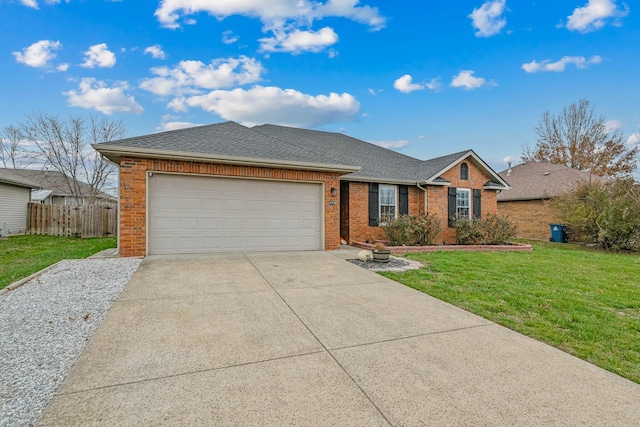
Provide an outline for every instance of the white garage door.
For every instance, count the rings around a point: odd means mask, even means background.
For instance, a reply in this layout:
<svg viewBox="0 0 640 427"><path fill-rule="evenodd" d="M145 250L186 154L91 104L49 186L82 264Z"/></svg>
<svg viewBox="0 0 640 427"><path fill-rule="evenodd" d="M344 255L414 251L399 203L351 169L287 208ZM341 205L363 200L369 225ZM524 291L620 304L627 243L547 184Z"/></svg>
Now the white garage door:
<svg viewBox="0 0 640 427"><path fill-rule="evenodd" d="M149 225L149 254L195 253L231 251L306 250L322 250L322 184L162 174L156 173L149 177L149 201L148 205Z"/></svg>

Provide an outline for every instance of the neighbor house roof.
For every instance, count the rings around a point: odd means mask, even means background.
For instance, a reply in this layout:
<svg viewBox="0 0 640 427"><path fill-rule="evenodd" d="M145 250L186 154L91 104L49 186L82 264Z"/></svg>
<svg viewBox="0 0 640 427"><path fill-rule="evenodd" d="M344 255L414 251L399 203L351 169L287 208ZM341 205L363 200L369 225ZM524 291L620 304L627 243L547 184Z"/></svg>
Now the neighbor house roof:
<svg viewBox="0 0 640 427"><path fill-rule="evenodd" d="M26 188L32 189L41 188L38 184L33 182L28 179L23 177L16 173L15 174L16 170L12 169L0 168L0 183L3 183Z"/></svg>
<svg viewBox="0 0 640 427"><path fill-rule="evenodd" d="M36 184L36 186L31 188L39 188L51 191L50 195L57 196L71 196L71 194L64 174L58 171L30 170L21 169L13 171L17 176ZM78 181L80 190L84 196L91 194L92 188L89 184L79 181ZM100 197L109 198L113 199L114 197L102 192L98 192Z"/></svg>
<svg viewBox="0 0 640 427"><path fill-rule="evenodd" d="M500 192L497 197L498 201L516 201L548 199L575 190L580 183L603 182L605 178L562 165L530 161L500 172L499 175L510 183L512 189L508 192Z"/></svg>
<svg viewBox="0 0 640 427"><path fill-rule="evenodd" d="M316 152L267 135L233 122L226 122L216 124L194 127L146 135L93 145L95 149L116 163L124 156L137 156L201 161L224 162L235 164L248 164L258 166L265 166L339 171L344 173L358 171L359 167L320 152Z"/></svg>

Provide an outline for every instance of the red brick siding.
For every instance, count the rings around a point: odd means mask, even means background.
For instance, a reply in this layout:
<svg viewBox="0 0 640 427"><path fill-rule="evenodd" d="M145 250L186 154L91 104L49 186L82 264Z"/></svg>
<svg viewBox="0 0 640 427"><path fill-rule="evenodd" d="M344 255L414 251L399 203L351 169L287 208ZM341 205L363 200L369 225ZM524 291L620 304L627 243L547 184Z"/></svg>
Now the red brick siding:
<svg viewBox="0 0 640 427"><path fill-rule="evenodd" d="M368 204L369 202L369 183L361 182L349 182L349 237L343 236L349 243L354 242L363 242L368 239L385 239L385 234L381 227L377 226L369 226ZM424 212L424 192L414 186L409 186L409 193L408 198L410 215L417 215Z"/></svg>
<svg viewBox="0 0 640 427"><path fill-rule="evenodd" d="M368 221L368 193L369 183L359 182L349 182L349 216L350 224L348 237L344 236L348 242L363 242L369 239L385 239L384 231L379 227L370 227ZM471 162L466 161L469 167L469 180L460 180L460 171L459 164L454 166L443 174L443 178L451 182L454 187L474 189L482 189L481 203L483 216L497 213L497 194L495 190L484 190L483 186L490 178ZM436 215L441 220L442 232L435 242L455 243L455 230L448 227L448 187L434 186L427 186L427 208L429 215ZM409 186L409 214L414 215L424 213L424 192L416 186Z"/></svg>
<svg viewBox="0 0 640 427"><path fill-rule="evenodd" d="M339 195L331 197L331 188L335 188L339 191L339 175L335 173L231 165L171 160L164 160L122 157L120 164L120 255L124 257L146 255L146 171L186 173L220 176L245 177L284 180L297 180L324 183L325 210L324 217L325 250L331 250L339 248L340 243L339 228ZM330 205L331 200L335 200L335 205Z"/></svg>
<svg viewBox="0 0 640 427"><path fill-rule="evenodd" d="M559 214L555 208L551 205L551 200L533 200L529 201L507 201L498 203L498 210L499 214L506 216L517 226L517 237L542 240L548 240L550 237L550 223L557 223L561 221Z"/></svg>
<svg viewBox="0 0 640 427"><path fill-rule="evenodd" d="M497 214L497 194L495 190L484 190L483 186L491 178L486 175L476 166L472 162L467 160L466 162L469 167L469 180L460 180L460 163L454 166L440 176L450 182L452 187L474 189L482 189L481 202L481 209L483 217L489 214ZM441 219L442 232L437 242L455 243L455 229L448 227L448 187L442 187L430 186L428 192L428 213L436 216Z"/></svg>

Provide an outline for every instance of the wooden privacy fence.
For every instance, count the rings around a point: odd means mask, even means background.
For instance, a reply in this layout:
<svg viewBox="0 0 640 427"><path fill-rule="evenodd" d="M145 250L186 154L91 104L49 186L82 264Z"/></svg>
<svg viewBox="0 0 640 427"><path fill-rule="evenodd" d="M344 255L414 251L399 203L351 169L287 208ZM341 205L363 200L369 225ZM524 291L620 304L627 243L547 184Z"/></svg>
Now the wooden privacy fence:
<svg viewBox="0 0 640 427"><path fill-rule="evenodd" d="M90 237L117 236L117 205L113 204L89 205L76 207L36 203L29 203L28 212L28 234L64 236L73 236L85 238Z"/></svg>

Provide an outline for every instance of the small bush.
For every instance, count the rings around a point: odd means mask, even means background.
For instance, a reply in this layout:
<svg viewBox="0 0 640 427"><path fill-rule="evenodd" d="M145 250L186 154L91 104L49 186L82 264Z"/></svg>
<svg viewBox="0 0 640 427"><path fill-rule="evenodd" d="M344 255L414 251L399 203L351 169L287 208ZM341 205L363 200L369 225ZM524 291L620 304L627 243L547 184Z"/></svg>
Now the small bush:
<svg viewBox="0 0 640 427"><path fill-rule="evenodd" d="M482 220L474 218L460 217L455 220L454 225L457 244L468 245L483 244L485 238Z"/></svg>
<svg viewBox="0 0 640 427"><path fill-rule="evenodd" d="M423 214L418 216L412 217L411 228L417 244L421 246L433 245L437 236L441 233L441 226L440 221L436 216Z"/></svg>
<svg viewBox="0 0 640 427"><path fill-rule="evenodd" d="M456 233L456 240L458 244L466 245L489 244L495 245L504 243L516 235L516 227L505 217L488 213L484 219L470 218L462 217L455 220L454 225Z"/></svg>
<svg viewBox="0 0 640 427"><path fill-rule="evenodd" d="M391 245L395 246L408 245L430 245L434 244L435 239L441 231L440 221L436 216L423 214L415 216L411 215L403 215L395 219L388 219L384 221L381 226L385 233Z"/></svg>
<svg viewBox="0 0 640 427"><path fill-rule="evenodd" d="M516 236L516 226L503 216L488 214L483 222L483 226L485 234L484 244L491 244L495 245L504 243Z"/></svg>

